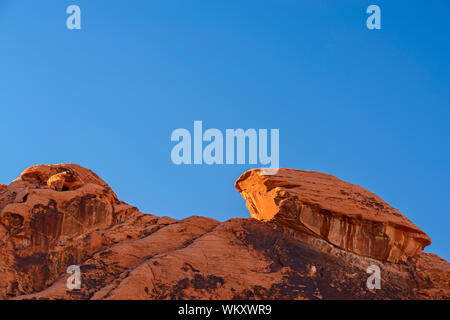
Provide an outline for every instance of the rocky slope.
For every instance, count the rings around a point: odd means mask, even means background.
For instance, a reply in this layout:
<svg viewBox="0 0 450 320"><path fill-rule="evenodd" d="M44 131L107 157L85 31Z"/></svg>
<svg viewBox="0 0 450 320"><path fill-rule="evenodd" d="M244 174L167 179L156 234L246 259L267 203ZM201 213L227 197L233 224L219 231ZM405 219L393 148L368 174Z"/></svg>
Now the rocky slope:
<svg viewBox="0 0 450 320"><path fill-rule="evenodd" d="M262 176L258 170L247 171L237 180L236 187L246 200L253 219L235 218L222 223L206 217L192 217L180 220L146 214L119 200L111 188L92 171L73 164L35 166L26 170L10 185L0 185L0 298L5 299L450 299L450 264L436 255L420 252L431 242L427 235L396 210L367 190L324 174L283 168L275 176ZM79 265L81 272L81 289L68 290L66 269L71 265ZM381 273L381 289L368 289L366 283L369 276L367 267L377 265Z"/></svg>

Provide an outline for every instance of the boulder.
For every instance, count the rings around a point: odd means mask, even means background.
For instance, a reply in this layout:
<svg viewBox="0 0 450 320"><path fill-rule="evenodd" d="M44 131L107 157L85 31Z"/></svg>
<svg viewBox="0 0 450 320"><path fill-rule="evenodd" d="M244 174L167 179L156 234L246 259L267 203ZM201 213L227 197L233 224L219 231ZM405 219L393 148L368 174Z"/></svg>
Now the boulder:
<svg viewBox="0 0 450 320"><path fill-rule="evenodd" d="M276 175L262 175L259 169L246 171L236 182L236 187L247 202L247 206L253 218L261 221L278 223L287 227L319 237L344 250L383 261L398 262L403 262L422 251L431 241L429 237L397 210L393 208L379 197L371 192L359 186L341 180L331 175L317 172L288 169L280 169Z"/></svg>

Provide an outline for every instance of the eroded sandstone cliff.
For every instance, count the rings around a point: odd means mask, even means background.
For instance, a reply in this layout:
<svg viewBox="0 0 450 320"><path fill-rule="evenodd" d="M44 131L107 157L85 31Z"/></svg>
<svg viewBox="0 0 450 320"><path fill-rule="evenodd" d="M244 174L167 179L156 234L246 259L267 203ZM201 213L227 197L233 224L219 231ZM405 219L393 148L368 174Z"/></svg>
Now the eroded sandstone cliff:
<svg viewBox="0 0 450 320"><path fill-rule="evenodd" d="M49 166L36 166L24 171L20 177L8 185L0 185L0 298L29 299L357 299L450 299L450 264L436 255L420 252L431 241L425 234L396 210L367 190L341 181L331 176L317 173L283 169L276 176L261 176L257 169L244 173L235 185L245 198L253 218L235 218L222 223L209 218L195 216L180 220L146 214L119 200L110 187L93 172L76 165L65 164ZM369 290L365 284L369 275L365 272L370 264L381 268L382 289ZM79 265L81 270L81 289L69 290L66 285L67 277L66 270L69 265Z"/></svg>

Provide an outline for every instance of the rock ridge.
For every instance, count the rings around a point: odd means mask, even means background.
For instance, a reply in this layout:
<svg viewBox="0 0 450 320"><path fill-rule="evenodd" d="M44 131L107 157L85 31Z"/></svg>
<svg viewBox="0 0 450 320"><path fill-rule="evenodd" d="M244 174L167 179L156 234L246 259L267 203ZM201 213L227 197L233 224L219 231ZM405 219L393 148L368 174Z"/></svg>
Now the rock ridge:
<svg viewBox="0 0 450 320"><path fill-rule="evenodd" d="M222 223L210 218L195 216L180 220L143 213L136 208L120 200L108 184L92 171L74 164L37 165L26 170L9 185L0 185L0 299L263 299L450 299L450 264L436 255L420 252L430 241L429 237L405 217L378 197L363 188L346 183L329 175L282 168L276 176L260 176L258 170L247 171L237 180L236 186L246 200L252 218L234 218ZM367 290L367 266L378 265L382 273L382 290ZM70 276L66 271L69 265L78 265L81 271L81 289L69 289L66 283Z"/></svg>

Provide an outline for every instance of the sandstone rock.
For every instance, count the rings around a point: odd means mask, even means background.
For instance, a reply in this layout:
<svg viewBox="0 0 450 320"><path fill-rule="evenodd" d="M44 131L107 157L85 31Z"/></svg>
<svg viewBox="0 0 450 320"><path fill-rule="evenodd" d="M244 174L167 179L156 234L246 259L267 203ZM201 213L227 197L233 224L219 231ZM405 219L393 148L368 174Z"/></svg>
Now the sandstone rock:
<svg viewBox="0 0 450 320"><path fill-rule="evenodd" d="M399 262L404 261L422 251L423 248L431 243L430 238L397 210L393 208L380 198L362 187L348 183L328 174L290 169L280 169L276 175L261 175L259 168L245 173L236 181L236 187L247 202L247 206L253 218L263 221L272 221L294 229L315 235L347 251L384 261Z"/></svg>
<svg viewBox="0 0 450 320"><path fill-rule="evenodd" d="M0 253L8 258L0 260L0 268L6 270L7 282L2 282L3 288L3 293L0 287L0 295L7 296L13 296L20 292L29 292L42 289L64 270L68 264L75 264L81 262L81 253L68 250L58 255L58 260L53 257L58 244L72 238L83 235L97 228L109 228L117 221L114 207L121 204L109 186L90 170L71 164L62 165L45 165L32 167L24 171L19 178L14 181L0 192Z"/></svg>
<svg viewBox="0 0 450 320"><path fill-rule="evenodd" d="M148 235L117 243L99 251L80 265L82 273L82 290L68 291L65 285L68 276L64 274L48 289L29 295L20 296L16 299L215 299L426 299L450 299L448 263L433 255L420 253L410 262L403 264L384 262L346 252L321 239L314 238L312 246L301 238L281 232L275 224L269 224L250 219L235 218L222 223L207 218L193 217L162 226ZM368 290L366 284L368 276L367 269L371 265L378 265L382 271L382 290Z"/></svg>
<svg viewBox="0 0 450 320"><path fill-rule="evenodd" d="M450 264L436 255L418 252L404 263L397 263L353 253L335 244L293 220L289 223L265 211L259 213L271 222L235 218L222 223L212 219L196 216L181 220L141 213L134 207L120 201L106 183L89 170L75 165L33 166L0 192L0 299L15 299L450 299ZM382 271L382 290L367 290L367 268L371 265L378 265ZM66 285L67 278L66 267L73 264L81 266L81 289L69 290ZM253 194L249 187L262 191L259 178L248 179L245 188L247 195L259 199L258 193ZM318 191L312 182L301 191L309 192L317 198ZM355 203L362 199L355 193L348 193ZM345 207L342 201L328 206ZM398 223L406 218L398 217Z"/></svg>

